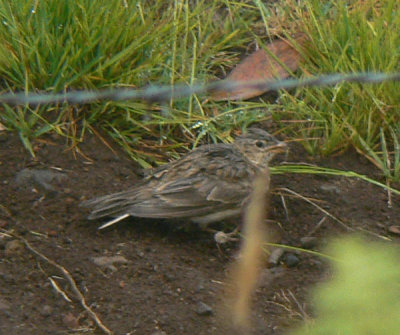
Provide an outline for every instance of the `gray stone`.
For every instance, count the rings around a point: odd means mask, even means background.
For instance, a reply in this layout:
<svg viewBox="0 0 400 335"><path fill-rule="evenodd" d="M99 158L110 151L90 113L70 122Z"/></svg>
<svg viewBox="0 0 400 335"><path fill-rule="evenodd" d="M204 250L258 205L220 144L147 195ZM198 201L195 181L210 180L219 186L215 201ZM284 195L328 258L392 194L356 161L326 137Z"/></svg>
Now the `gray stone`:
<svg viewBox="0 0 400 335"><path fill-rule="evenodd" d="M286 266L290 267L294 267L298 265L300 261L299 257L296 255L292 253L286 253L283 260L286 265Z"/></svg>
<svg viewBox="0 0 400 335"><path fill-rule="evenodd" d="M213 309L208 305L203 302L199 302L197 305L196 309L196 313L201 316L209 316L213 314Z"/></svg>
<svg viewBox="0 0 400 335"><path fill-rule="evenodd" d="M26 168L17 173L16 177L16 181L17 185L21 186L30 187L38 187L43 189L46 191L55 192L57 191L56 186L64 182L67 178L66 174L55 170L49 169L42 169L44 170L36 169Z"/></svg>

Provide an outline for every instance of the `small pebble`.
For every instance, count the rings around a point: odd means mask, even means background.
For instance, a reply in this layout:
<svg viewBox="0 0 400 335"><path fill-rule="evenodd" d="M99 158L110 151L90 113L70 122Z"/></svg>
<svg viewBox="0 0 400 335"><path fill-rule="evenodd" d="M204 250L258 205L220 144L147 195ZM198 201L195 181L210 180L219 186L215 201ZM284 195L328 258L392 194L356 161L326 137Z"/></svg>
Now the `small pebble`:
<svg viewBox="0 0 400 335"><path fill-rule="evenodd" d="M124 264L128 263L128 261L125 257L121 256L102 256L98 257L95 257L91 258L94 264L101 267L111 267L115 264Z"/></svg>
<svg viewBox="0 0 400 335"><path fill-rule="evenodd" d="M322 184L320 187L321 190L325 192L340 194L341 192L341 191L337 186L330 184Z"/></svg>
<svg viewBox="0 0 400 335"><path fill-rule="evenodd" d="M273 249L269 257L268 262L268 267L273 267L278 265L280 260L283 255L285 251L283 248L276 248L274 249Z"/></svg>
<svg viewBox="0 0 400 335"><path fill-rule="evenodd" d="M287 267L294 267L298 265L300 261L299 257L296 255L292 253L286 253L283 258L283 261Z"/></svg>
<svg viewBox="0 0 400 335"><path fill-rule="evenodd" d="M308 249L312 249L313 248L317 245L318 239L315 237L309 236L305 236L307 237L303 237L300 239L301 247Z"/></svg>
<svg viewBox="0 0 400 335"><path fill-rule="evenodd" d="M213 309L208 305L203 302L199 302L196 308L196 313L201 316L209 316L213 314Z"/></svg>
<svg viewBox="0 0 400 335"><path fill-rule="evenodd" d="M393 234L400 235L400 226L393 225L388 228L389 232Z"/></svg>
<svg viewBox="0 0 400 335"><path fill-rule="evenodd" d="M46 317L50 316L53 312L53 308L52 307L48 305L44 305L40 310L40 314L45 317Z"/></svg>

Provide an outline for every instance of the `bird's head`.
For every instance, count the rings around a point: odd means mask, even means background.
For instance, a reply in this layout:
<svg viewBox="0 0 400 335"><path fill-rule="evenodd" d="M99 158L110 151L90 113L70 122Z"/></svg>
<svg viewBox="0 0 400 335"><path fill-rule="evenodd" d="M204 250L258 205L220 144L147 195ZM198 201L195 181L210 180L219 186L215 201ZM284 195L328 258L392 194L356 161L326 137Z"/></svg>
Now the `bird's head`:
<svg viewBox="0 0 400 335"><path fill-rule="evenodd" d="M278 153L287 151L287 147L286 143L280 141L266 131L259 128L249 128L247 132L235 139L235 144L238 148L251 162L255 164L261 168L266 168L273 157Z"/></svg>

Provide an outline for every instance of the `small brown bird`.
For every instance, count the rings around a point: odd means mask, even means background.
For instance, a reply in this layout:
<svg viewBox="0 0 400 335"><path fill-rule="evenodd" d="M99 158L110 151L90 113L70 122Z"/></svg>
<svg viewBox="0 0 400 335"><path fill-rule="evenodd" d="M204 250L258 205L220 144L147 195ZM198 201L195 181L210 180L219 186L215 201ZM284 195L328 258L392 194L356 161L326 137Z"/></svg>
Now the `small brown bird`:
<svg viewBox="0 0 400 335"><path fill-rule="evenodd" d="M239 215L251 191L253 179L258 172L268 168L268 164L276 153L285 151L286 144L279 141L264 130L257 128L250 128L248 132L238 137L233 144L213 144L201 146L177 160L151 170L142 181L130 189L83 202L82 206L93 209L88 219L97 219L105 217L111 217L115 219L102 225L99 229L105 228L130 216L149 218L179 219L186 218L205 227L210 223L220 221L227 218Z"/></svg>

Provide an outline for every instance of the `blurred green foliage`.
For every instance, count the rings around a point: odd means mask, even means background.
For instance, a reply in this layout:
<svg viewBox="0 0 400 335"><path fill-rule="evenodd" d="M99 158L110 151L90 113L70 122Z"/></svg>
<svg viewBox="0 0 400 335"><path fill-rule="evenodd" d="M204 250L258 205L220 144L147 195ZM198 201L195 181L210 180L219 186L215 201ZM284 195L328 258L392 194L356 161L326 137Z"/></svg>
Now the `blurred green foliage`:
<svg viewBox="0 0 400 335"><path fill-rule="evenodd" d="M400 251L398 247L393 245L366 241L356 238L342 237L334 242L326 252L338 260L332 263L333 269L331 280L320 285L313 293L313 298L316 314L316 318L301 329L292 333L296 335L389 335L400 334Z"/></svg>

